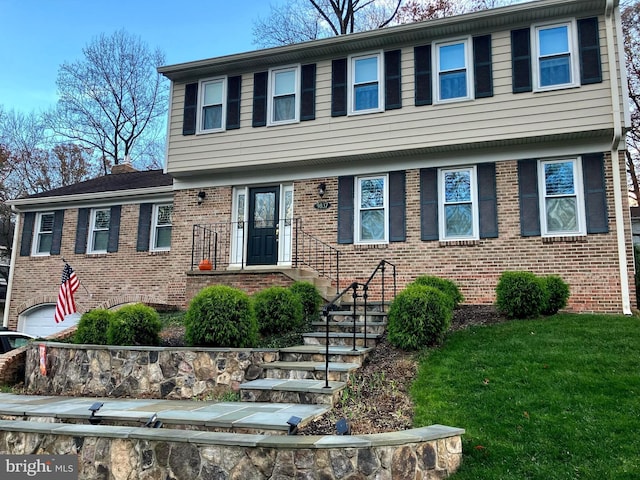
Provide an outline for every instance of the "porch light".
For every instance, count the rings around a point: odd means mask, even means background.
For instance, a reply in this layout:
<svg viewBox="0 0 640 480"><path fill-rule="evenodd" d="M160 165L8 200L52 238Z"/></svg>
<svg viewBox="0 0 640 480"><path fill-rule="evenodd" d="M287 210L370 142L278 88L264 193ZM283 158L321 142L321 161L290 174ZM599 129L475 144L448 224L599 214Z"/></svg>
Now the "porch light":
<svg viewBox="0 0 640 480"><path fill-rule="evenodd" d="M323 197L326 191L326 184L323 182L319 184L317 188L320 198L324 198Z"/></svg>
<svg viewBox="0 0 640 480"><path fill-rule="evenodd" d="M199 191L197 196L198 198L197 202L199 206L200 205L202 204L206 196L206 193L203 191Z"/></svg>

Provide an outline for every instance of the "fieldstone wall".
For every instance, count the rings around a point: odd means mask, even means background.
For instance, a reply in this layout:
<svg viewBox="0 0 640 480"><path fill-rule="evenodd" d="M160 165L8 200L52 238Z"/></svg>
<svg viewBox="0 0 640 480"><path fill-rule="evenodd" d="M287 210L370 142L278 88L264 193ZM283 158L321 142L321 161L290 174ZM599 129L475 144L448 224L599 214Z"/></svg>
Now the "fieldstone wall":
<svg viewBox="0 0 640 480"><path fill-rule="evenodd" d="M259 378L262 373L261 364L274 362L280 357L277 350L226 349L200 348L196 351L188 348L138 347L123 347L65 344L45 342L46 352L45 358L46 374L42 374L39 343L34 344L27 348L25 386L28 394L52 395L184 399L214 397L229 389L238 390L241 383Z"/></svg>
<svg viewBox="0 0 640 480"><path fill-rule="evenodd" d="M20 422L0 421L0 454L33 454L78 455L79 478L89 480L109 478L115 480L163 480L167 479L192 480L218 479L223 480L271 479L374 480L424 480L445 478L457 470L461 461L462 449L460 436L465 430L436 425L397 433L343 437L314 437L245 435L122 427L47 424L38 422Z"/></svg>

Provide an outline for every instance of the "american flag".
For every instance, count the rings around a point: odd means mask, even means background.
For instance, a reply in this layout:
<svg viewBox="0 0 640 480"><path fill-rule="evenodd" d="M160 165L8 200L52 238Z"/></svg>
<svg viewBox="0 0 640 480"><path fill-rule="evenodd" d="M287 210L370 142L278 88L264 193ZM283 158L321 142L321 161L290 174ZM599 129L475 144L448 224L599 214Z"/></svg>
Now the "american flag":
<svg viewBox="0 0 640 480"><path fill-rule="evenodd" d="M79 289L79 281L75 273L69 264L65 263L62 274L62 279L59 291L54 318L56 323L60 323L64 320L65 316L77 312L73 295Z"/></svg>

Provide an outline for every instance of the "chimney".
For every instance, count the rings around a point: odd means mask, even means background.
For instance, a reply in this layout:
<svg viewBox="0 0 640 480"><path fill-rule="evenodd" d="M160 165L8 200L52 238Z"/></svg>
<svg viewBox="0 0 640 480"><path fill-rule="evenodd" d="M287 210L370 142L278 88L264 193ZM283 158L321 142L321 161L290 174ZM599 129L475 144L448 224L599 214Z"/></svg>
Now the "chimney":
<svg viewBox="0 0 640 480"><path fill-rule="evenodd" d="M112 166L111 170L111 174L116 174L136 172L138 171L133 167L131 163L130 156L126 155L123 163Z"/></svg>

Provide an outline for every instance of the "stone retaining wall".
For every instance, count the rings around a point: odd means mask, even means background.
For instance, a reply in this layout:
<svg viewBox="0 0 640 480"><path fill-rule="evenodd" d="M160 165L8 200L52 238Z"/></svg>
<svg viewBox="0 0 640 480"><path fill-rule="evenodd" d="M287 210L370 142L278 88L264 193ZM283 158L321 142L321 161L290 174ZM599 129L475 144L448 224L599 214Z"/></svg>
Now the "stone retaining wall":
<svg viewBox="0 0 640 480"><path fill-rule="evenodd" d="M32 344L27 351L25 385L28 394L109 397L157 398L170 399L213 398L230 389L237 390L242 382L259 378L262 372L261 364L275 362L279 357L278 350L270 350L200 348L196 351L188 348L142 347L122 347L66 344L46 342L46 375L41 374L40 366L39 343Z"/></svg>
<svg viewBox="0 0 640 480"><path fill-rule="evenodd" d="M331 436L321 437L248 435L125 427L50 424L38 422L0 421L0 454L78 455L79 478L86 480L110 478L116 480L162 480L166 479L191 480L219 479L230 480L262 479L383 480L424 480L445 478L457 470L461 461L462 450L460 437L465 430L437 425L395 433L355 436Z"/></svg>

